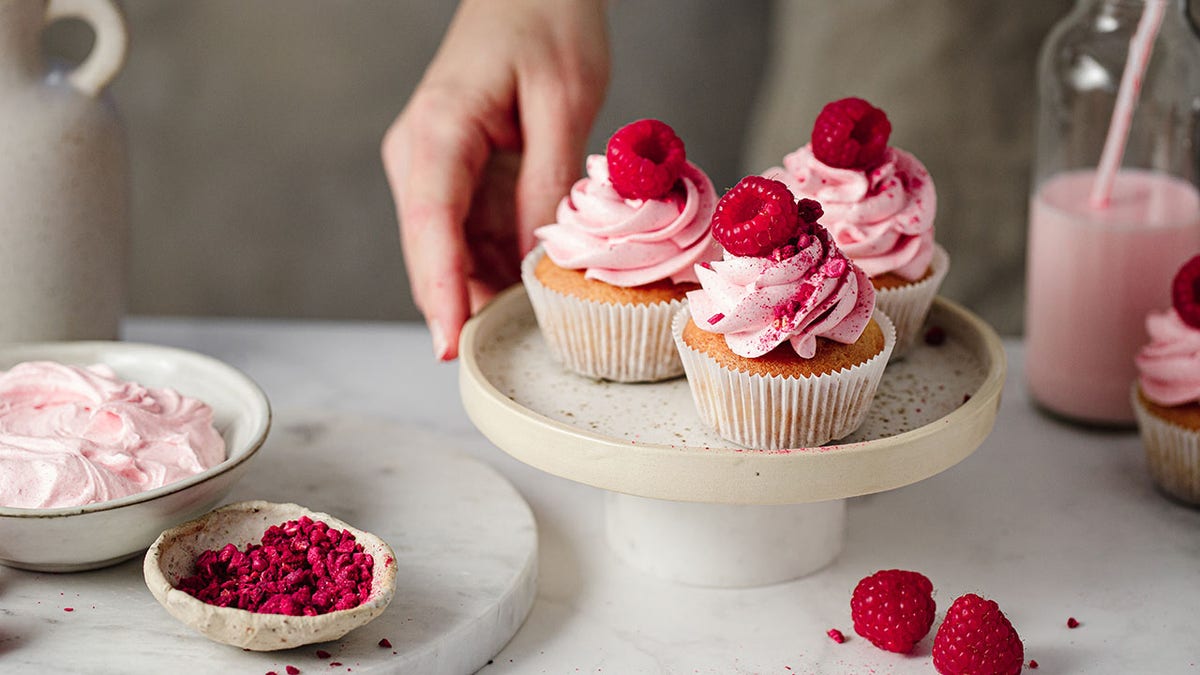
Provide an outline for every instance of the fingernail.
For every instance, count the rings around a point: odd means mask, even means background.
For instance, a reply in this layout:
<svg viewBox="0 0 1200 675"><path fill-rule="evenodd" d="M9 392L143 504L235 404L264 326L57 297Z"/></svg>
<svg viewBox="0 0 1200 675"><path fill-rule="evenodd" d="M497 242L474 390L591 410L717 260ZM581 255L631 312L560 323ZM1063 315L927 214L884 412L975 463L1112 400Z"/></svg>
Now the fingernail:
<svg viewBox="0 0 1200 675"><path fill-rule="evenodd" d="M441 327L437 323L430 324L430 329L435 356L440 360L444 360L447 352L447 345L444 333Z"/></svg>

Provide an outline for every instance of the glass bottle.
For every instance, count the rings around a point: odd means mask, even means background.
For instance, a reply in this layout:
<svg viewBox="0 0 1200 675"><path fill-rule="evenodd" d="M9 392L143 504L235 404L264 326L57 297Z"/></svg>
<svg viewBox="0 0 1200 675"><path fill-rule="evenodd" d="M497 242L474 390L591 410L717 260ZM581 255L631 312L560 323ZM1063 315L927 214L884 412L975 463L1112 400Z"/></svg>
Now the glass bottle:
<svg viewBox="0 0 1200 675"><path fill-rule="evenodd" d="M1129 391L1136 374L1134 355L1148 340L1144 326L1147 313L1170 307L1170 283L1180 264L1200 250L1200 194L1197 190L1200 99L1200 44L1183 0L1079 0L1071 12L1054 27L1043 45L1038 72L1038 115L1028 240L1025 374L1031 396L1040 406L1064 418L1092 424L1126 426L1134 423ZM1099 204L1095 195L1101 158L1126 64L1136 30L1157 2L1161 24L1152 43L1131 118L1124 153L1112 182L1107 205Z"/></svg>

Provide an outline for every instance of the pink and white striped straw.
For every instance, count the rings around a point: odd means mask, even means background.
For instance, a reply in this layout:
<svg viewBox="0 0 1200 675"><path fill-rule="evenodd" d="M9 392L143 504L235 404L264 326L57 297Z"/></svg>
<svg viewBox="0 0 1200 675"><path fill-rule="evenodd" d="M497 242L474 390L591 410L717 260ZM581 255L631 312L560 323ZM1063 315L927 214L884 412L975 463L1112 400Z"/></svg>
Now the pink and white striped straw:
<svg viewBox="0 0 1200 675"><path fill-rule="evenodd" d="M1130 44L1127 61L1122 76L1113 113L1089 202L1093 208L1103 209L1109 206L1113 184L1122 160L1129 134L1133 112L1142 86L1147 65L1167 7L1167 0L1146 0L1146 5Z"/></svg>

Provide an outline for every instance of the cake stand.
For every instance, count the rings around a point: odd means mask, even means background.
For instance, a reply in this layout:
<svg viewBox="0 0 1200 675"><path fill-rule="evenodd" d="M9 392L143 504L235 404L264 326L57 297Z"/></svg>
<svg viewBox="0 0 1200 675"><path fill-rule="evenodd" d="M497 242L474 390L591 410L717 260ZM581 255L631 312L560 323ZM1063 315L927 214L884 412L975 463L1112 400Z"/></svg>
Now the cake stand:
<svg viewBox="0 0 1200 675"><path fill-rule="evenodd" d="M824 567L839 554L844 539L846 498L903 487L944 471L972 453L992 430L1005 377L1005 355L995 331L971 312L943 298L936 299L926 325L938 328L887 368L865 423L853 435L823 447L767 451L744 449L718 437L699 420L686 379L648 384L621 384L582 377L559 366L542 339L524 289L518 285L503 293L465 326L460 346L460 391L466 411L477 428L498 447L520 461L551 474L606 490L606 533L611 548L627 563L660 577L688 584L724 587L757 586L801 577Z"/></svg>

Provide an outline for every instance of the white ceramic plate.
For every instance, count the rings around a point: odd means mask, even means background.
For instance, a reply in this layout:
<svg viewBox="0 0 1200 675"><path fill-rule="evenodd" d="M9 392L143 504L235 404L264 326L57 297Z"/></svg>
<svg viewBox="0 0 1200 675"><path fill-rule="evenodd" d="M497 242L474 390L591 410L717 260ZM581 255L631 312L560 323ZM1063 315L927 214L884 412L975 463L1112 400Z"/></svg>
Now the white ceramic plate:
<svg viewBox="0 0 1200 675"><path fill-rule="evenodd" d="M865 424L853 435L831 446L777 451L746 450L719 438L699 420L685 379L649 384L623 384L593 380L564 370L547 351L522 287L507 290L466 326L461 343L460 389L465 407L475 426L507 454L549 473L617 492L667 500L738 504L786 504L838 499L896 488L935 475L967 457L991 433L1005 376L1005 357L999 338L985 322L955 303L937 298L927 323L944 329L947 340L936 347L919 340L903 360L889 364Z"/></svg>
<svg viewBox="0 0 1200 675"><path fill-rule="evenodd" d="M47 509L0 508L0 564L34 570L60 572L98 568L127 559L147 548L163 530L211 510L237 481L267 436L272 415L265 395L257 385L241 372L214 358L184 350L154 345L119 342L59 342L0 345L0 371L24 361L47 360L76 365L107 364L122 378L152 387L169 387L206 403L213 409L215 425L227 443L227 459L219 465L181 481L124 498L84 506Z"/></svg>

